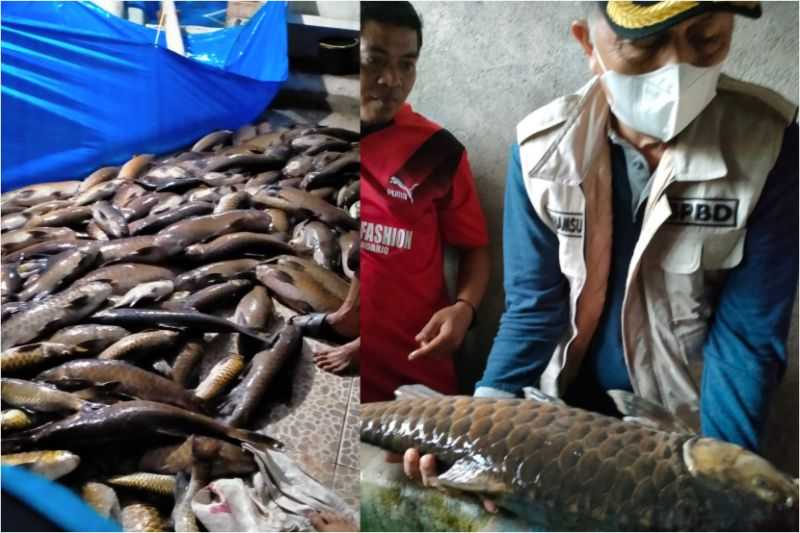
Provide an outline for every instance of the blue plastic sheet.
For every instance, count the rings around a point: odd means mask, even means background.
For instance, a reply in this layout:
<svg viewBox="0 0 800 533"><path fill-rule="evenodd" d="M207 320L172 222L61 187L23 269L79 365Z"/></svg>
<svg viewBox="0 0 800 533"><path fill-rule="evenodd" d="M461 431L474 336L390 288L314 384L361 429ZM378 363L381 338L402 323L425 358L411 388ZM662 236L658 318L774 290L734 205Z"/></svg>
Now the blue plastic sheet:
<svg viewBox="0 0 800 533"><path fill-rule="evenodd" d="M100 166L123 163L137 153L163 153L186 146L208 132L221 128L234 129L257 118L267 106L288 74L286 34L286 2L267 2L244 26L185 36L186 58L167 50L163 30L156 45L156 30L134 24L114 16L89 2L3 2L0 13L2 74L2 184L4 191L37 182L82 178Z"/></svg>
<svg viewBox="0 0 800 533"><path fill-rule="evenodd" d="M214 27L223 27L226 19L228 1L187 0L175 2L181 25L196 25ZM160 1L126 1L124 6L142 9L146 23L158 23L158 15L160 8Z"/></svg>

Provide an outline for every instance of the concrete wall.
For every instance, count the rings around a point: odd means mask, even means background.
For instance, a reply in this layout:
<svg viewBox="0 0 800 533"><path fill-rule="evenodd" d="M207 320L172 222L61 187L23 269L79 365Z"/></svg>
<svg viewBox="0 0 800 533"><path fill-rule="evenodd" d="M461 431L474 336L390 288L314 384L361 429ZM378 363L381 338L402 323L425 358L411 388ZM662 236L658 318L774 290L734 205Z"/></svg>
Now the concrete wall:
<svg viewBox="0 0 800 533"><path fill-rule="evenodd" d="M590 77L587 62L568 32L570 21L584 16L590 5L570 2L504 3L418 2L416 6L424 20L424 44L418 68L418 79L410 100L417 110L446 126L467 146L492 237L493 272L487 295L480 311L480 323L467 339L468 344L459 361L463 382L467 385L479 377L492 342L504 304L502 281L502 218L506 163L509 145L514 141L514 125L529 112L557 97L581 86ZM765 2L763 18L755 21L738 16L733 46L724 71L734 76L769 86L797 103L798 98L798 2ZM792 365L778 394L768 447L770 456L784 469L797 475L798 429L797 317L796 312L790 342Z"/></svg>

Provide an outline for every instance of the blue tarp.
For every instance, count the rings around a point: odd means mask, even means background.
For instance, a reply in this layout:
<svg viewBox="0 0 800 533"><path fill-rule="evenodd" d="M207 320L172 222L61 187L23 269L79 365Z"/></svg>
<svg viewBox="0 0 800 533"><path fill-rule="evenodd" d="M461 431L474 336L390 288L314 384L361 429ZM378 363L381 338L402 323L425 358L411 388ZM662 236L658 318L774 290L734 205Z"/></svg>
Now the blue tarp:
<svg viewBox="0 0 800 533"><path fill-rule="evenodd" d="M190 0L192 1L175 1L176 7L181 25L196 25L214 27L223 27L226 19L228 1ZM124 6L142 9L146 23L158 23L158 15L160 8L160 1L126 1Z"/></svg>
<svg viewBox="0 0 800 533"><path fill-rule="evenodd" d="M207 132L222 128L233 129L252 121L265 109L288 74L286 27L286 2L268 2L244 25L203 34L185 35L186 58L167 50L163 30L155 46L156 31L113 16L90 2L3 2L0 9L2 76L2 186L5 191L35 182L82 178L100 166L123 163L136 153L163 153L188 145Z"/></svg>

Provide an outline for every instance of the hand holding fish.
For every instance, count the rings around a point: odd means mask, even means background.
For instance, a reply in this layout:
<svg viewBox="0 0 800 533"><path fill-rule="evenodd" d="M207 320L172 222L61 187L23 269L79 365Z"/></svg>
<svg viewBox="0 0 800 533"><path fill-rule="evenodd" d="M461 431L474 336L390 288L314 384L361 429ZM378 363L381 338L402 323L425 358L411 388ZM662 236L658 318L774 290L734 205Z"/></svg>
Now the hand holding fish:
<svg viewBox="0 0 800 533"><path fill-rule="evenodd" d="M461 300L452 305L444 308L433 315L425 326L415 338L416 342L420 343L420 347L409 354L409 361L422 357L444 357L452 355L460 346L473 318L473 311L471 307Z"/></svg>
<svg viewBox="0 0 800 533"><path fill-rule="evenodd" d="M408 478L421 481L423 485L427 487L436 486L434 480L437 476L436 457L432 454L428 454L421 456L419 450L415 448L408 448L403 455L390 453L386 453L386 461L392 463L403 461L403 470ZM497 506L493 500L487 498L483 498L482 503L486 511L493 514L498 512Z"/></svg>

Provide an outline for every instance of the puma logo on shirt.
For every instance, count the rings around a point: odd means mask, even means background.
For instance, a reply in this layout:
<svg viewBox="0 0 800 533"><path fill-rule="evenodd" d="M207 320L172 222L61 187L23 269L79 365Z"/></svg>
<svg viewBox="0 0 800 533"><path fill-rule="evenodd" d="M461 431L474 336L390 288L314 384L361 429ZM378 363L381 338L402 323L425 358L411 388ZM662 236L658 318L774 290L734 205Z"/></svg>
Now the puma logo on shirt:
<svg viewBox="0 0 800 533"><path fill-rule="evenodd" d="M409 187L404 184L398 177L392 176L389 180L389 185L393 185L401 189L400 191L389 188L386 189L388 195L392 197L408 201L413 204L414 203L413 194L414 189L420 185L419 183L414 184Z"/></svg>

